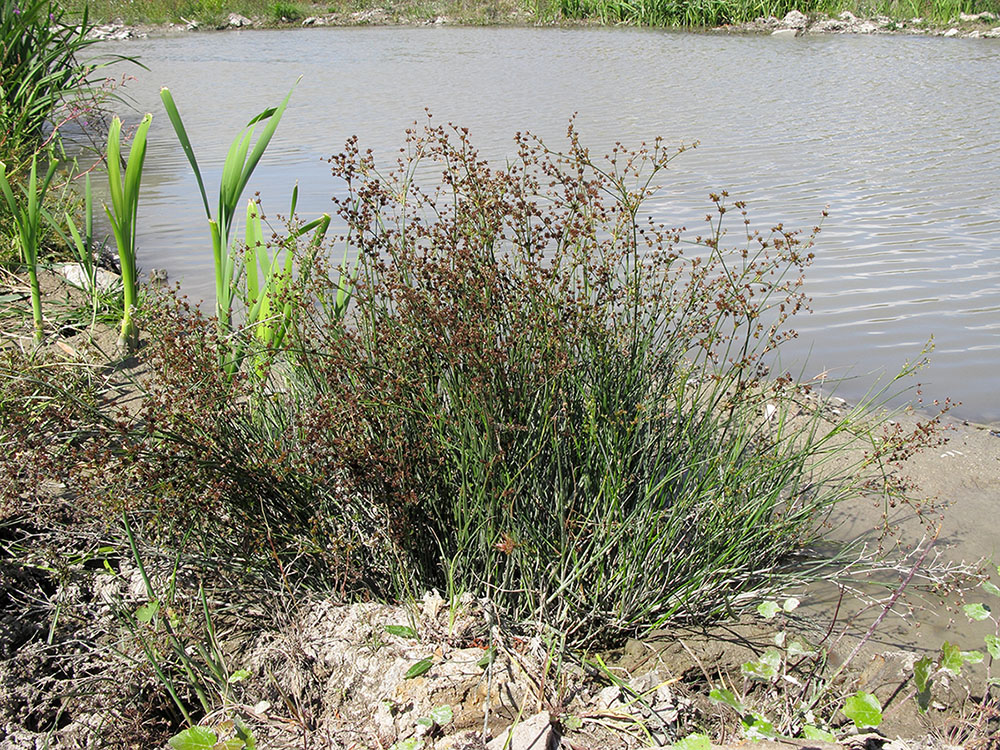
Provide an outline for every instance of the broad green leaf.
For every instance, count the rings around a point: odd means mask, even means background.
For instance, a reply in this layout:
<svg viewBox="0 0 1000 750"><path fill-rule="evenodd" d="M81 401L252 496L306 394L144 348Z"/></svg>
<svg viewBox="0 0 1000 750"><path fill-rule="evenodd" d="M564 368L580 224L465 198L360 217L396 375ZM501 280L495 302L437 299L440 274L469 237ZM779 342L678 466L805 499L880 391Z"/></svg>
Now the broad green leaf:
<svg viewBox="0 0 1000 750"><path fill-rule="evenodd" d="M235 737L225 741L219 742L214 746L214 750L245 750L246 746L245 742L239 738Z"/></svg>
<svg viewBox="0 0 1000 750"><path fill-rule="evenodd" d="M859 728L871 727L876 729L882 721L882 712L880 703L874 694L858 690L856 694L847 698L842 711Z"/></svg>
<svg viewBox="0 0 1000 750"><path fill-rule="evenodd" d="M782 658L780 652L773 648L768 648L759 660L745 663L740 667L743 674L751 678L771 681L777 678L780 669Z"/></svg>
<svg viewBox="0 0 1000 750"><path fill-rule="evenodd" d="M772 723L759 716L755 716L751 724L744 724L744 733L747 738L751 740L757 740L772 739L776 737L777 733Z"/></svg>
<svg viewBox="0 0 1000 750"><path fill-rule="evenodd" d="M766 619L770 620L776 615L780 608L776 601L765 601L758 605L757 610L760 615Z"/></svg>
<svg viewBox="0 0 1000 750"><path fill-rule="evenodd" d="M923 692L929 689L931 682L931 676L934 662L929 656L925 656L914 664L914 681L918 691Z"/></svg>
<svg viewBox="0 0 1000 750"><path fill-rule="evenodd" d="M961 654L963 661L963 663L974 664L982 663L984 659L983 653L974 649L973 651L962 651Z"/></svg>
<svg viewBox="0 0 1000 750"><path fill-rule="evenodd" d="M964 612L971 620L980 621L990 617L990 609L981 603L965 604L962 608Z"/></svg>
<svg viewBox="0 0 1000 750"><path fill-rule="evenodd" d="M426 673L432 665L432 659L426 658L414 663L409 669L404 676L404 679L412 679Z"/></svg>
<svg viewBox="0 0 1000 750"><path fill-rule="evenodd" d="M697 733L693 733L680 740L672 745L673 750L711 750L711 741L707 735Z"/></svg>
<svg viewBox="0 0 1000 750"><path fill-rule="evenodd" d="M941 668L951 673L956 677L960 674L964 661L960 649L956 646L946 641L942 646L942 650L940 664Z"/></svg>
<svg viewBox="0 0 1000 750"><path fill-rule="evenodd" d="M233 672L229 677L227 681L230 684L234 684L242 681L250 677L251 673L245 669L240 669Z"/></svg>
<svg viewBox="0 0 1000 750"><path fill-rule="evenodd" d="M743 705L735 696L731 691L724 689L712 689L709 694L710 701L721 703L730 707L742 715L746 713L746 709Z"/></svg>
<svg viewBox="0 0 1000 750"><path fill-rule="evenodd" d="M415 737L411 737L394 743L390 748L390 750L421 750L423 747L423 743L422 739Z"/></svg>
<svg viewBox="0 0 1000 750"><path fill-rule="evenodd" d="M571 714L564 717L561 722L565 728L573 731L577 731L581 729L583 725L583 719L579 716Z"/></svg>
<svg viewBox="0 0 1000 750"><path fill-rule="evenodd" d="M797 638L793 638L787 645L787 652L790 657L809 655L815 653L815 650L806 642Z"/></svg>
<svg viewBox="0 0 1000 750"><path fill-rule="evenodd" d="M800 600L794 597L789 597L783 602L782 607L785 612L789 613L795 610L800 604Z"/></svg>
<svg viewBox="0 0 1000 750"><path fill-rule="evenodd" d="M995 596L1000 597L1000 589L996 585L989 581L985 581L982 585L983 590Z"/></svg>
<svg viewBox="0 0 1000 750"><path fill-rule="evenodd" d="M135 615L136 619L140 622L145 623L151 622L158 612L160 605L158 601L152 601L141 606L136 610Z"/></svg>
<svg viewBox="0 0 1000 750"><path fill-rule="evenodd" d="M409 639L417 639L417 634L415 629L409 626L399 625L385 625L385 631L391 635Z"/></svg>
<svg viewBox="0 0 1000 750"><path fill-rule="evenodd" d="M995 635L989 634L985 636L985 640L987 651L991 657L995 659L1000 658L1000 639Z"/></svg>
<svg viewBox="0 0 1000 750"><path fill-rule="evenodd" d="M925 656L914 665L914 681L917 688L916 701L917 699L918 708L921 713L926 713L930 705L931 695L932 675L934 667L934 661L929 656Z"/></svg>
<svg viewBox="0 0 1000 750"><path fill-rule="evenodd" d="M930 688L926 690L917 692L916 699L918 706L918 710L922 715L928 711L931 701L931 693Z"/></svg>
<svg viewBox="0 0 1000 750"><path fill-rule="evenodd" d="M830 732L808 724L803 726L802 731L802 735L805 739L831 742L836 742L836 737Z"/></svg>
<svg viewBox="0 0 1000 750"><path fill-rule="evenodd" d="M433 709L430 713L430 717L436 725L443 727L452 722L453 718L453 711L451 705L443 705Z"/></svg>
<svg viewBox="0 0 1000 750"><path fill-rule="evenodd" d="M212 750L215 746L217 742L217 736L213 730L199 726L195 726L187 729L170 738L167 743L175 750Z"/></svg>

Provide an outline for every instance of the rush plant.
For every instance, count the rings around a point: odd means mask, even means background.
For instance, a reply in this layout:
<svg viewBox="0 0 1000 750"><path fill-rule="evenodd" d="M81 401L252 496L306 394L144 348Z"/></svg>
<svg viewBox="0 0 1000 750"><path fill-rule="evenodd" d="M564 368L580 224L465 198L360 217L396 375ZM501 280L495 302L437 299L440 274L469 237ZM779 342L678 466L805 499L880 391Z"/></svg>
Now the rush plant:
<svg viewBox="0 0 1000 750"><path fill-rule="evenodd" d="M808 574L788 562L810 549L831 509L843 499L875 490L906 500L885 464L933 432L881 439L864 405L836 417L788 374L771 370L776 352L792 334L788 319L807 304L800 283L817 233L803 236L779 226L754 232L744 205L722 193L710 195L705 225L691 233L648 218L645 208L678 152L660 143L594 160L572 127L561 152L523 134L515 141L516 157L497 169L480 157L464 129L412 129L396 168L384 171L353 139L331 164L343 186L335 200L341 232L311 254L305 269L266 249L257 207L250 205L248 245L235 257L225 219L253 164L249 132L239 137L228 160L218 217L211 218L224 293L250 305L251 335L281 367L220 369L232 354L235 334L227 306L223 325L169 296L155 301L143 313L158 334L143 351L149 374L136 415L78 409L61 440L20 440L43 454L28 465L62 464L67 488L95 508L126 505L145 521L144 537L176 548L181 534L199 542L193 562L266 588L326 587L363 596L400 596L425 588L467 591L485 598L505 624L557 631L568 646L589 646L674 620L722 617L771 588ZM323 267L339 245L356 270ZM246 290L237 287L239 261L248 264Z"/></svg>

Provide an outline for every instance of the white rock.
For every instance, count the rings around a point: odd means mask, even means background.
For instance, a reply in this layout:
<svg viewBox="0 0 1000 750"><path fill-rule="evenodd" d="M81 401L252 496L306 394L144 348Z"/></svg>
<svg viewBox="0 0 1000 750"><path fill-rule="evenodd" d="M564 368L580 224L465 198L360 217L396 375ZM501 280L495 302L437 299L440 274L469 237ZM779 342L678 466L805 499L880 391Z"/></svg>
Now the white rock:
<svg viewBox="0 0 1000 750"><path fill-rule="evenodd" d="M422 602L422 610L424 617L432 620L436 620L439 613L446 604L445 600L436 589L425 592Z"/></svg>
<svg viewBox="0 0 1000 750"><path fill-rule="evenodd" d="M959 35L959 30L953 27L947 31L942 35L945 37L953 37Z"/></svg>
<svg viewBox="0 0 1000 750"><path fill-rule="evenodd" d="M797 10L790 10L782 20L782 25L788 28L803 29L808 26L808 17L804 14Z"/></svg>
<svg viewBox="0 0 1000 750"><path fill-rule="evenodd" d="M228 17L227 21L227 25L235 28L239 28L252 26L252 21L244 16L232 12Z"/></svg>
<svg viewBox="0 0 1000 750"><path fill-rule="evenodd" d="M487 744L487 750L555 750L559 743L559 738L552 726L548 712L543 711L522 722L514 724Z"/></svg>
<svg viewBox="0 0 1000 750"><path fill-rule="evenodd" d="M788 28L786 29L778 29L772 32L771 36L788 37L795 37L799 35L799 30L794 28Z"/></svg>
<svg viewBox="0 0 1000 750"><path fill-rule="evenodd" d="M90 281L80 263L66 263L55 267L56 271L62 275L68 282L86 291L90 291ZM98 267L95 271L95 284L98 291L102 293L106 293L115 288L121 281L119 275Z"/></svg>
<svg viewBox="0 0 1000 750"><path fill-rule="evenodd" d="M848 23L856 23L858 19L854 14L849 11L844 11L839 15L839 19Z"/></svg>
<svg viewBox="0 0 1000 750"><path fill-rule="evenodd" d="M837 19L826 19L815 24L811 27L811 31L834 33L844 31L847 27L846 23Z"/></svg>

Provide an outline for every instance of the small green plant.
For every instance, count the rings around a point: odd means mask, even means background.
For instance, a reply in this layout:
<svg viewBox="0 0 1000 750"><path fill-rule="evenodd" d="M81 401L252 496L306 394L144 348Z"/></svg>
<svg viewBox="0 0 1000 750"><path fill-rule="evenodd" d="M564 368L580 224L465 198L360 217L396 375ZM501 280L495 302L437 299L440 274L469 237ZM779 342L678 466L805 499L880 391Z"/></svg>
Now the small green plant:
<svg viewBox="0 0 1000 750"><path fill-rule="evenodd" d="M190 727L171 737L168 741L169 746L175 750L256 750L256 741L251 731L238 720L223 722L219 725L212 727L198 725ZM235 737L224 740L220 738L219 734L233 732Z"/></svg>
<svg viewBox="0 0 1000 750"><path fill-rule="evenodd" d="M147 133L152 120L152 114L145 114L134 136L124 176L121 171L121 121L117 116L113 118L109 131L106 156L110 190L111 206L104 206L115 238L121 266L124 295L124 307L118 344L120 348L130 352L138 343L138 330L133 319L134 308L138 297L138 276L136 238L138 205L142 171L145 157Z"/></svg>
<svg viewBox="0 0 1000 750"><path fill-rule="evenodd" d="M826 656L822 649L789 632L783 627L775 635L774 646L766 649L759 657L741 664L741 673L747 685L754 683L767 685L765 702L771 707L762 709L752 708L732 690L717 687L710 692L710 700L733 709L739 716L741 728L745 738L751 740L800 737L812 740L836 741L835 735L823 726L823 720L815 715L813 708L831 692L833 682L825 672ZM859 727L876 728L881 721L881 707L875 695L859 690L840 705L843 713ZM798 598L790 597L781 602L766 600L757 606L757 613L766 620L774 620L777 615L789 615L799 607ZM834 717L827 717L826 721L831 722Z"/></svg>
<svg viewBox="0 0 1000 750"><path fill-rule="evenodd" d="M234 338L233 357L224 365L230 373L237 368L245 357L245 349L252 340L262 349L272 352L283 347L286 335L294 326L296 315L302 310L302 303L296 299L293 275L297 239L310 232L314 232L305 252L304 264L306 274L330 224L331 218L327 214L304 225L293 229L287 237L278 241L275 253L271 256L263 234L261 213L257 202L250 199L247 208L245 236L246 253L244 258L245 278L244 296L245 326L253 335ZM294 216L299 188L295 186L289 216ZM258 357L257 373L263 373L262 362Z"/></svg>
<svg viewBox="0 0 1000 750"><path fill-rule="evenodd" d="M914 686L913 696L921 713L926 713L931 704L933 687L937 677L943 673L951 677L959 677L966 665L986 664L985 683L983 691L983 702L993 700L992 693L1000 683L1000 678L993 676L992 669L995 660L1000 659L1000 622L988 603L975 601L962 605L961 610L970 621L980 622L991 620L994 624L994 633L984 636L985 654L978 650L963 650L957 645L945 640L936 656L926 655L914 664L913 680ZM991 581L985 578L978 587L985 593L1000 599L1000 589ZM1000 576L1000 565L995 570Z"/></svg>
<svg viewBox="0 0 1000 750"><path fill-rule="evenodd" d="M180 632L184 624L175 603L176 577L181 551L177 551L170 582L164 595L158 595L147 572L128 513L123 511L122 519L132 556L144 585L147 601L133 611L124 608L120 613L128 628L138 641L151 667L183 718L194 731L188 738L193 742L200 732L183 697L182 684L195 695L202 711L208 715L219 701L225 709L229 704L233 686L250 676L248 671L240 669L231 670L216 633L204 588L199 586L198 595L203 626L200 634L189 638ZM166 655L159 644L165 639L167 647Z"/></svg>
<svg viewBox="0 0 1000 750"><path fill-rule="evenodd" d="M0 188L17 230L17 238L21 259L27 267L31 292L32 309L35 341L41 342L43 335L43 320L38 273L38 257L41 234L41 222L44 214L43 201L54 176L58 164L50 156L48 169L39 183L37 172L37 155L32 158L28 183L23 189L23 200L17 197L7 177L5 164L0 161Z"/></svg>

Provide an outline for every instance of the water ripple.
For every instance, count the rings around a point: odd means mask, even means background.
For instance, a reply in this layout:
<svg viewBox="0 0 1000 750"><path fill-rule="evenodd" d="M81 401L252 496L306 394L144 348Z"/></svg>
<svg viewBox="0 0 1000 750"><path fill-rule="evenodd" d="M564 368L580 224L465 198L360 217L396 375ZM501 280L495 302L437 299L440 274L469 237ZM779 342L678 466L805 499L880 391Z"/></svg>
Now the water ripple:
<svg viewBox="0 0 1000 750"><path fill-rule="evenodd" d="M210 185L215 185L230 138L266 102L276 102L303 75L281 127L251 187L264 193L266 212L286 210L291 187L300 182L300 210L306 214L329 210L329 197L338 190L321 158L337 151L353 132L383 160L392 157L409 122L423 120L425 106L440 120L465 124L486 157L500 160L511 153L513 132L529 129L559 144L575 111L580 132L596 154L619 139L631 144L660 135L673 142L700 140L703 147L675 162L667 176L670 183L649 208L670 225L700 226L710 192L724 188L748 202L755 225L813 226L830 206L806 285L816 312L799 321L800 336L782 356L865 372L895 372L903 360L915 358L932 333L937 343L927 395L961 397L962 413L973 419L999 420L1000 278L1000 99L995 96L1000 67L998 44L943 44L938 40L902 37L817 37L787 46L767 37L732 37L614 29L371 29L315 29L130 41L123 51L139 56L149 68L130 89L140 108L158 113L151 131L140 217L142 263L167 267L193 297L211 294L212 276L204 217L193 178L159 105L158 88L168 84L179 103ZM845 385L841 395L862 394L871 383L867 375ZM254 86L246 86L247 62L253 64Z"/></svg>

